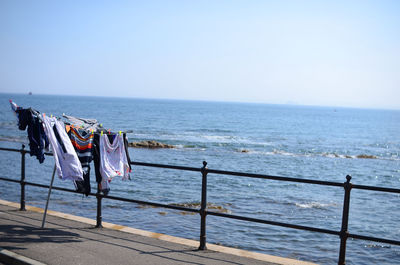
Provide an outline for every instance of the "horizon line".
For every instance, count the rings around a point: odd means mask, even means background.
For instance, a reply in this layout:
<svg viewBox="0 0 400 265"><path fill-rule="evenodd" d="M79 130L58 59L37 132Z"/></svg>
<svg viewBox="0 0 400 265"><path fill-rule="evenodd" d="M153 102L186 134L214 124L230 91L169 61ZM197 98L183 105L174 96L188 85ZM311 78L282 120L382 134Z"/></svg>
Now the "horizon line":
<svg viewBox="0 0 400 265"><path fill-rule="evenodd" d="M16 92L4 92L0 91L0 94L10 94L32 96L38 95L41 96L55 96L78 97L87 97L100 98L131 99L154 100L159 100L182 101L204 102L217 103L226 103L249 104L271 105L284 106L312 107L329 108L341 108L354 109L377 110L385 110L400 111L400 107L363 107L359 106L339 105L330 105L308 104L300 103L289 100L285 103L281 103L262 101L243 101L231 100L209 99L196 99L178 98L146 97L124 96L126 97L118 96L89 95L82 95L60 94L42 93L34 94L30 92L26 93Z"/></svg>

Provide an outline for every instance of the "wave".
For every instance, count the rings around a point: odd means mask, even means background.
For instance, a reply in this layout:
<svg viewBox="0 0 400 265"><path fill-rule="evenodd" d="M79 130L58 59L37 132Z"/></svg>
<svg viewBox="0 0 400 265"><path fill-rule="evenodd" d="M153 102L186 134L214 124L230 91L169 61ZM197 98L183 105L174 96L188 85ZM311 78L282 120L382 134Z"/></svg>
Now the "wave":
<svg viewBox="0 0 400 265"><path fill-rule="evenodd" d="M396 154L393 154L389 157L380 156L376 155L362 154L354 155L342 154L326 152L319 153L315 152L291 152L278 149L275 149L271 151L263 151L248 149L244 149L238 148L240 149L235 149L235 152L251 154L256 154L270 156L276 155L296 157L324 157L331 158L354 159L375 159L384 160L399 161L400 157Z"/></svg>
<svg viewBox="0 0 400 265"><path fill-rule="evenodd" d="M6 121L0 122L0 128L7 129L13 129L18 128L18 124L17 120L13 121Z"/></svg>
<svg viewBox="0 0 400 265"><path fill-rule="evenodd" d="M27 141L26 137L6 137L8 136L4 137L0 136L0 141L11 142L26 143L27 143Z"/></svg>
<svg viewBox="0 0 400 265"><path fill-rule="evenodd" d="M211 133L232 133L233 131L228 129L210 128L200 128L202 129L198 129L188 130L188 132L198 133L202 133L206 132Z"/></svg>
<svg viewBox="0 0 400 265"><path fill-rule="evenodd" d="M298 202L298 198L294 197L296 196L292 196L289 198L290 197L283 199L265 198L265 203L269 204L273 204L280 205L279 207L295 206L296 207L306 209L327 209L333 207L337 207L338 205L337 203L333 202L324 202L326 203L316 201L302 202Z"/></svg>
<svg viewBox="0 0 400 265"><path fill-rule="evenodd" d="M330 207L334 207L337 205L334 203L327 203L313 202L309 202L307 203L295 203L295 207L296 206L300 208L309 209L313 208L314 209L324 209Z"/></svg>
<svg viewBox="0 0 400 265"><path fill-rule="evenodd" d="M391 246L389 245L371 244L365 245L366 248L391 248Z"/></svg>

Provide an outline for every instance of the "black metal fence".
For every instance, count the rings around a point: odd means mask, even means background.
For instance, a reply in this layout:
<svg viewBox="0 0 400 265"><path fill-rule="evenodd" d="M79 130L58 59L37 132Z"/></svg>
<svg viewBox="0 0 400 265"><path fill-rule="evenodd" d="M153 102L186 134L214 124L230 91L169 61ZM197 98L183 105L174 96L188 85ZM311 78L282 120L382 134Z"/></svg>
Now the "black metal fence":
<svg viewBox="0 0 400 265"><path fill-rule="evenodd" d="M344 183L295 178L257 174L208 169L205 160L201 168L138 162L131 162L132 165L147 167L152 167L178 170L200 172L202 177L201 208L197 209L159 203L105 195L101 194L99 189L94 193L88 195L97 197L97 208L96 227L102 227L102 199L108 199L160 207L196 213L199 213L201 218L200 229L199 250L206 250L206 216L210 215L239 220L297 229L339 236L340 238L339 256L338 263L340 265L345 264L346 244L348 238L358 239L371 241L395 245L400 245L400 241L382 238L349 233L348 227L350 199L351 189L357 189L384 192L395 193L400 194L400 189L370 186L360 185L355 185L350 182L351 176L347 175ZM266 220L217 212L207 210L207 178L208 174L217 174L271 180L329 186L344 188L344 194L342 220L341 229L338 231L327 229ZM27 185L45 188L49 188L49 186L31 182L25 180L25 154L30 152L26 150L23 144L22 149L4 148L0 147L0 151L21 152L21 179L18 180L0 177L0 180L18 183L20 183L21 189L20 210L25 210L25 186ZM58 187L53 187L53 189L68 192L76 193L77 191Z"/></svg>

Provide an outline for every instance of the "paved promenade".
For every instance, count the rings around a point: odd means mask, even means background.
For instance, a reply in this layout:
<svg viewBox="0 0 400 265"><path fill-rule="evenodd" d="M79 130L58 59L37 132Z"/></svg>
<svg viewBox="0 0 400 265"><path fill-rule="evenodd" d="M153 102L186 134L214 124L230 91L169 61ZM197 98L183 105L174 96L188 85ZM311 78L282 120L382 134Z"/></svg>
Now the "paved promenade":
<svg viewBox="0 0 400 265"><path fill-rule="evenodd" d="M94 228L94 220L52 211L48 212L45 228L41 228L43 209L27 206L27 211L18 211L18 204L0 200L0 264L22 264L77 265L82 264L86 265L135 264L258 264L279 264L304 265L312 263L303 262L209 244L207 251L197 251L198 243L199 242L170 236L107 223L103 223L104 227L100 229Z"/></svg>

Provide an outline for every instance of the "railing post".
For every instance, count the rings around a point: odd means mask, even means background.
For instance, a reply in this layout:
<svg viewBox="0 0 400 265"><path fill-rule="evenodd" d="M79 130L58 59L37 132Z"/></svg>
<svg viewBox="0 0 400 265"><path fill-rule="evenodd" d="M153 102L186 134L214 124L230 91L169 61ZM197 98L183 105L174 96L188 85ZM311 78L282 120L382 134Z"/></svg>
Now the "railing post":
<svg viewBox="0 0 400 265"><path fill-rule="evenodd" d="M20 207L20 211L24 211L26 210L25 205L25 153L26 153L25 149L25 145L23 143L21 151L21 178L20 182L21 188Z"/></svg>
<svg viewBox="0 0 400 265"><path fill-rule="evenodd" d="M97 200L97 209L96 224L95 228L102 228L102 196L100 192L100 183L98 183L96 196Z"/></svg>
<svg viewBox="0 0 400 265"><path fill-rule="evenodd" d="M207 162L203 160L203 167L201 168L202 178L202 187L201 204L200 213L201 217L200 236L200 243L199 250L206 250L206 218L207 212L206 214L207 200L207 173L208 175Z"/></svg>
<svg viewBox="0 0 400 265"><path fill-rule="evenodd" d="M340 240L341 238L340 246L339 259L338 264L340 265L344 265L345 263L346 248L346 244L348 236L348 220L349 216L350 198L350 192L352 188L352 184L350 182L351 178L350 174L346 176L347 181L344 184L345 193L344 196L343 209L342 220L342 224L340 234Z"/></svg>

